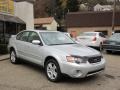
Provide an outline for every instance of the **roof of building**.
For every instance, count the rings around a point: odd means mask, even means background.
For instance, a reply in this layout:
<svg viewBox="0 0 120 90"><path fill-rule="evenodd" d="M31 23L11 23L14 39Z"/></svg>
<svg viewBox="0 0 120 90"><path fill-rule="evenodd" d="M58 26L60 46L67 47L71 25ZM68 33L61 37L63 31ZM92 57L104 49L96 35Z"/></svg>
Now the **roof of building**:
<svg viewBox="0 0 120 90"><path fill-rule="evenodd" d="M0 21L12 22L16 23L25 24L25 22L19 18L15 16L3 14L0 13Z"/></svg>
<svg viewBox="0 0 120 90"><path fill-rule="evenodd" d="M32 3L36 2L34 1L36 0L14 0L15 2L19 2L26 1Z"/></svg>
<svg viewBox="0 0 120 90"><path fill-rule="evenodd" d="M106 11L108 12L83 12L69 13L66 15L66 23L67 27L98 27L111 26L112 24L112 12L110 11ZM120 12L116 12L115 17L115 24L116 26L120 26Z"/></svg>
<svg viewBox="0 0 120 90"><path fill-rule="evenodd" d="M54 18L52 17L48 17L46 18L35 18L34 20L34 24L37 25L50 24L53 22Z"/></svg>

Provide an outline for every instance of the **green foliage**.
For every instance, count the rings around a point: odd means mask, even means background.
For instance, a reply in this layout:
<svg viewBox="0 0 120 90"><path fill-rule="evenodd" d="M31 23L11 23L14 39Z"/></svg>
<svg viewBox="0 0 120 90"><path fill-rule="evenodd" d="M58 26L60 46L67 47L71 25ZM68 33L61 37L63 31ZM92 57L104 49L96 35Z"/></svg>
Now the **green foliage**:
<svg viewBox="0 0 120 90"><path fill-rule="evenodd" d="M52 0L51 3L51 8L50 6L45 8L45 12L49 15L47 16L52 16L56 18L61 18L62 13L61 15L62 11L61 4L60 0Z"/></svg>
<svg viewBox="0 0 120 90"><path fill-rule="evenodd" d="M66 7L69 12L77 12L79 9L79 4L78 0L67 0L67 4Z"/></svg>
<svg viewBox="0 0 120 90"><path fill-rule="evenodd" d="M51 16L52 14L52 8L46 7L45 8L45 12L49 15L47 16Z"/></svg>
<svg viewBox="0 0 120 90"><path fill-rule="evenodd" d="M53 0L50 2L50 6L46 7L46 9L45 10L48 15L49 16L51 16L56 17L54 18L58 20L57 21L61 22L64 18L66 14L66 13L71 12L75 12L79 11L79 8L80 4L85 4L88 9L86 10L93 10L93 8L97 3L98 5L98 3L102 5L103 4L107 4L107 0Z"/></svg>

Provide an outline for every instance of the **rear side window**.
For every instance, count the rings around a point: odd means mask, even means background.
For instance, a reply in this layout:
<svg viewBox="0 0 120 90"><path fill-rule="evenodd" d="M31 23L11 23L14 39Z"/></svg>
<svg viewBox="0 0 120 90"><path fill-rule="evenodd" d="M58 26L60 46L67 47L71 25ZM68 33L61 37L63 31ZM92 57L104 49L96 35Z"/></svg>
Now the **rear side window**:
<svg viewBox="0 0 120 90"><path fill-rule="evenodd" d="M30 33L26 31L24 32L23 32L17 35L16 39L18 40L25 41L27 42L29 34Z"/></svg>
<svg viewBox="0 0 120 90"><path fill-rule="evenodd" d="M19 41L21 37L23 33L24 32L20 33L16 36L17 41L18 39Z"/></svg>
<svg viewBox="0 0 120 90"><path fill-rule="evenodd" d="M103 33L99 33L99 37L100 36L105 38L105 35Z"/></svg>

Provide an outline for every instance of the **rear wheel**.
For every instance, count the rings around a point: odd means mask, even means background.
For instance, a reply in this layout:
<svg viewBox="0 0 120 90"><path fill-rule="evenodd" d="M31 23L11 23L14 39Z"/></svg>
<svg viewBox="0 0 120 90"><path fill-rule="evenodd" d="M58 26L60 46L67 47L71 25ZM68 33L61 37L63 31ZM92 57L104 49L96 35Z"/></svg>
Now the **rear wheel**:
<svg viewBox="0 0 120 90"><path fill-rule="evenodd" d="M61 77L61 73L59 65L60 64L56 63L58 62L53 59L51 59L47 61L45 65L45 72L48 79L49 80L53 82L58 82L59 81Z"/></svg>
<svg viewBox="0 0 120 90"><path fill-rule="evenodd" d="M11 63L16 64L19 62L17 58L16 53L14 50L11 50L10 53L10 59Z"/></svg>

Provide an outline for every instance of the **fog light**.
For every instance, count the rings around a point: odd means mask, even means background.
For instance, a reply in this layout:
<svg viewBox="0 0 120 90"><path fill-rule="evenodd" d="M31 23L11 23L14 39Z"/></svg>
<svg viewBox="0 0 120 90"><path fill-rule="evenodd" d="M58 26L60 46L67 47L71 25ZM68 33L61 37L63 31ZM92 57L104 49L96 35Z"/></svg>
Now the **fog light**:
<svg viewBox="0 0 120 90"><path fill-rule="evenodd" d="M74 75L75 77L79 77L82 76L82 72L80 70L76 70Z"/></svg>

